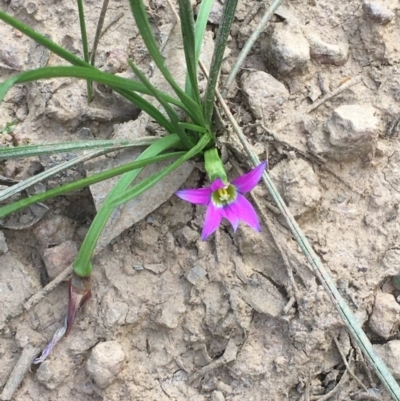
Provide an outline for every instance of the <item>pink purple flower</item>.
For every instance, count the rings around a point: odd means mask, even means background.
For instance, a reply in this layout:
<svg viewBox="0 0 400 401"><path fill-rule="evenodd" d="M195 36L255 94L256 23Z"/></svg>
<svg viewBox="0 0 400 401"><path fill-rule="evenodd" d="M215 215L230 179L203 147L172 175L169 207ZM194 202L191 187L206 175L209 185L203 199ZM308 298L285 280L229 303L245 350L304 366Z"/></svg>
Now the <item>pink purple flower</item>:
<svg viewBox="0 0 400 401"><path fill-rule="evenodd" d="M253 189L258 183L261 178L267 163L263 162L248 173L237 178L230 183L226 184L219 178L212 182L210 187L197 189L187 189L176 192L177 196L194 204L207 205L207 209L201 238L204 240L213 233L214 233L219 226L223 218L226 218L231 224L235 232L241 220L257 231L261 230L259 219L254 208L251 204L243 195Z"/></svg>

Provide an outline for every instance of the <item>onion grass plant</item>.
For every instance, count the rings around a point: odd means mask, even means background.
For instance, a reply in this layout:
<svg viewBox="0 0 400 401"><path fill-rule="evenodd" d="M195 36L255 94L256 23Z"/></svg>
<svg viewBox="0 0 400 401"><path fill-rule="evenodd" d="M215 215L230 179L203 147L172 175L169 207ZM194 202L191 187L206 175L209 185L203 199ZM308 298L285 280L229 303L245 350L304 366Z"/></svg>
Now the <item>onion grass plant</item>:
<svg viewBox="0 0 400 401"><path fill-rule="evenodd" d="M147 146L135 161L120 167L112 169L0 207L0 219L30 205L85 187L117 175L121 176L102 204L90 227L73 264L74 275L70 283L70 299L65 331L70 331L77 311L91 295L90 280L92 269L92 258L98 240L108 220L114 209L143 193L185 162L215 147L215 136L212 125L215 90L223 56L238 0L225 1L222 20L218 30L215 49L211 63L208 83L203 99L200 94L198 84L198 67L200 51L209 14L213 0L202 0L195 22L190 0L178 0L184 51L187 70L185 87L181 88L177 83L165 64L150 23L143 0L129 0L131 10L141 37L145 44L150 56L174 92L174 97L156 88L131 59L128 62L138 81L120 77L101 71L94 66L95 54L89 54L83 4L82 0L77 0L84 57L80 58L0 9L0 20L20 31L57 55L72 65L44 67L16 74L0 84L0 102L12 86L45 79L66 77L87 80L88 100L93 97L92 83L96 82L107 86L134 104L156 121L166 132L165 136L146 140L118 141L88 141L80 143L65 143L50 145L32 145L0 149L0 159L31 156L46 153L66 152L72 149L89 149L104 153L126 147ZM137 176L146 166L164 159L173 159L172 163L164 169L137 182ZM163 112L146 99L147 95L153 97L162 106ZM5 200L17 191L10 191L5 194L0 193L0 199ZM18 186L19 192L33 181ZM95 38L94 49L98 45ZM99 18L104 20L104 14Z"/></svg>

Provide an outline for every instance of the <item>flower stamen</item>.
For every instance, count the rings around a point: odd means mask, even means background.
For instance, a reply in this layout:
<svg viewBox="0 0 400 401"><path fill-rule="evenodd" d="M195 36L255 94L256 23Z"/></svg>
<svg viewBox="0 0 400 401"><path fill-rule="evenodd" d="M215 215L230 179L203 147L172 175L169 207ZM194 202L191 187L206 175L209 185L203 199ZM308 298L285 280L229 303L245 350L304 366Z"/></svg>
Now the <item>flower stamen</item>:
<svg viewBox="0 0 400 401"><path fill-rule="evenodd" d="M212 195L212 199L214 204L218 207L222 207L231 203L235 201L237 196L237 191L235 186L229 183L226 187L220 188L213 192Z"/></svg>

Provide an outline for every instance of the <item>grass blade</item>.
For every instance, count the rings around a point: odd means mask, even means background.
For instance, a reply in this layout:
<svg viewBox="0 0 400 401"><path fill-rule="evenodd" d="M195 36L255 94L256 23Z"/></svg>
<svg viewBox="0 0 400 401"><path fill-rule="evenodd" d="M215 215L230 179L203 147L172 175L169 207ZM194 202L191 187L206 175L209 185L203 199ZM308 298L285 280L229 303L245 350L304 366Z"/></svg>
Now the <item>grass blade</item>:
<svg viewBox="0 0 400 401"><path fill-rule="evenodd" d="M90 275L92 270L91 259L99 237L114 209L113 202L115 198L119 197L122 192L123 194L142 170L142 167L124 174L107 197L95 217L88 231L74 264L74 272L81 277L86 277ZM180 146L180 142L179 138L175 133L162 138L158 141L146 149L137 159L137 161L155 156L163 152L172 147Z"/></svg>
<svg viewBox="0 0 400 401"><path fill-rule="evenodd" d="M52 189L43 193L37 194L27 198L18 201L0 208L0 218L6 217L10 214L20 210L35 203L42 202L48 199L81 189L107 179L138 169L142 169L146 166L153 163L180 156L186 152L174 152L135 161L116 168L110 169L104 172L96 174L90 177L85 178L72 183L66 184L60 187Z"/></svg>
<svg viewBox="0 0 400 401"><path fill-rule="evenodd" d="M88 64L89 62L89 55L86 25L84 13L83 1L81 0L77 0L80 25L81 35L83 50L84 59ZM93 88L92 83L91 81L87 81L87 85L88 99L89 103L93 98Z"/></svg>
<svg viewBox="0 0 400 401"><path fill-rule="evenodd" d="M189 123L179 122L179 126L188 130L203 133L201 134L205 134L209 131L206 128L192 124Z"/></svg>
<svg viewBox="0 0 400 401"><path fill-rule="evenodd" d="M177 133L181 140L181 141L186 148L189 149L194 146L193 140L188 136L183 128L179 125L180 121L179 117L170 105L163 98L159 96L156 89L147 78L133 62L129 60L129 64L135 74L151 93L159 102L165 110L175 130L175 133Z"/></svg>
<svg viewBox="0 0 400 401"><path fill-rule="evenodd" d="M230 1L225 1L223 11L223 17L222 22L219 28L209 74L209 79L204 100L204 116L207 123L211 125L211 121L214 104L214 96L220 69L222 62L224 53L232 22L233 22L235 12L238 0L228 0Z"/></svg>
<svg viewBox="0 0 400 401"><path fill-rule="evenodd" d="M95 61L98 44L99 43L103 27L106 13L108 8L109 0L104 0L103 3L99 18L98 24L97 24L95 36L92 50L90 59L90 63L93 67L95 65Z"/></svg>
<svg viewBox="0 0 400 401"><path fill-rule="evenodd" d="M78 164L89 160L93 158L123 149L152 144L160 139L156 137L148 137L148 139L152 141L145 141L146 137L143 137L131 142L129 141L106 141L118 143L126 142L126 145L120 145L101 147L101 150L93 151L87 154L76 157L71 160L55 165L55 166L44 171L7 188L0 192L0 202L5 200L40 182L49 179L49 178ZM42 148L40 154L50 154L55 153L50 150L51 145L38 145L45 147L47 151L44 153ZM60 148L58 153L65 153L65 145L64 148ZM74 147L80 150L83 148ZM37 155L38 151L34 154ZM96 142L95 140L90 142Z"/></svg>
<svg viewBox="0 0 400 401"><path fill-rule="evenodd" d="M208 18L214 0L204 0L200 2L200 6L195 25L195 30L194 34L195 38L195 43L194 47L195 51L195 63L196 67L197 67L201 50L201 47L203 42L204 34L206 29ZM190 84L189 76L187 74L185 88L187 93L193 98L192 88Z"/></svg>
<svg viewBox="0 0 400 401"><path fill-rule="evenodd" d="M201 0L200 6L195 26L195 60L197 65L199 59L201 48L208 20L209 14L211 10L214 0Z"/></svg>
<svg viewBox="0 0 400 401"><path fill-rule="evenodd" d="M20 31L41 45L45 47L64 59L75 65L86 66L90 67L90 65L80 58L75 55L44 36L35 31L20 21L12 17L6 13L0 10L0 20L2 20Z"/></svg>
<svg viewBox="0 0 400 401"><path fill-rule="evenodd" d="M0 19L19 30L26 35L67 61L76 66L89 68L93 71L100 72L85 61L71 53L44 36L40 34L18 20L0 10ZM128 84L129 80L125 80L125 84L114 86L112 82L101 82L107 85L126 98L134 103L147 112L142 106L147 104L149 110L151 109L153 113L149 115L157 121L169 132L172 132L154 116L157 114L156 109L145 100L141 100L134 94L126 90L132 87ZM198 124L204 121L202 113L198 106L191 98L186 95L185 104L175 99L167 94L162 94L167 98L169 103L177 105ZM11 86L18 82L13 82L11 77L11 81L5 81L11 84L8 88L4 87L0 88L0 100L3 100L5 94ZM92 79L86 75L76 78L88 79ZM130 89L143 93L150 94L137 89ZM69 68L67 67L47 67L50 68ZM49 77L57 77L57 75L53 75ZM158 117L162 114L158 112ZM67 77L70 75L61 75ZM117 78L124 79L119 77L114 77ZM164 124L166 119L164 117Z"/></svg>
<svg viewBox="0 0 400 401"><path fill-rule="evenodd" d="M210 139L208 135L203 135L197 144L193 148L188 151L176 161L169 166L161 172L152 175L141 181L137 184L128 190L122 195L119 196L114 199L111 204L115 207L125 203L144 192L170 173L184 162L190 159L203 150L209 143Z"/></svg>
<svg viewBox="0 0 400 401"><path fill-rule="evenodd" d="M198 88L197 65L195 50L195 44L194 21L191 4L189 0L178 0L182 34L184 51L187 69L186 82L187 84L189 79L189 85L187 93L194 99L196 103L200 105L201 101Z"/></svg>
<svg viewBox="0 0 400 401"><path fill-rule="evenodd" d="M181 101L185 104L188 110L188 114L196 125L204 125L204 117L200 105L198 104L181 89L172 76L170 72L166 67L162 56L158 47L151 28L144 5L142 0L130 0L131 9L141 36L152 58L163 75Z"/></svg>
<svg viewBox="0 0 400 401"><path fill-rule="evenodd" d="M114 151L114 149L105 149L101 150L93 151L87 154L76 157L71 160L58 164L40 173L23 180L12 186L0 191L0 203L15 195L38 183L46 180L50 178L56 174L58 174L78 164L82 163L91 159L108 153Z"/></svg>
<svg viewBox="0 0 400 401"><path fill-rule="evenodd" d="M119 149L129 147L137 147L150 145L158 140L158 137L142 137L137 139L127 140L103 140L75 141L71 142L50 144L34 145L21 146L10 148L0 148L0 160L5 160L15 158L21 158L37 156L50 154L65 153L69 152L99 149Z"/></svg>
<svg viewBox="0 0 400 401"><path fill-rule="evenodd" d="M62 67L47 67L29 71L16 75L3 82L0 86L0 102L2 101L6 93L13 85L23 83L34 81L41 79L46 79L58 77L71 77L95 81L105 84L113 88L121 89L125 92L125 97L133 102L139 107L153 118L170 133L174 132L172 125L157 108L145 99L133 91L151 95L151 93L143 84L96 70L82 67L66 66ZM177 101L165 93L159 91L158 95L169 101L173 101L175 105ZM182 106L186 112L185 108L178 100L178 106Z"/></svg>

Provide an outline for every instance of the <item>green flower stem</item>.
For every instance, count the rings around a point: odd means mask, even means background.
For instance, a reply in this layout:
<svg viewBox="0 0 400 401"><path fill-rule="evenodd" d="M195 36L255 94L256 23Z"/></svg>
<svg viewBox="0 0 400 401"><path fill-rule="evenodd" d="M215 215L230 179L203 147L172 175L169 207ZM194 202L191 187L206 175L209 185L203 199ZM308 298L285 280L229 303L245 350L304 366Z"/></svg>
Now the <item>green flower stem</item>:
<svg viewBox="0 0 400 401"><path fill-rule="evenodd" d="M228 185L228 179L221 159L218 153L218 150L214 147L204 152L205 168L210 181L211 182L215 181L216 179L221 178L224 183Z"/></svg>

